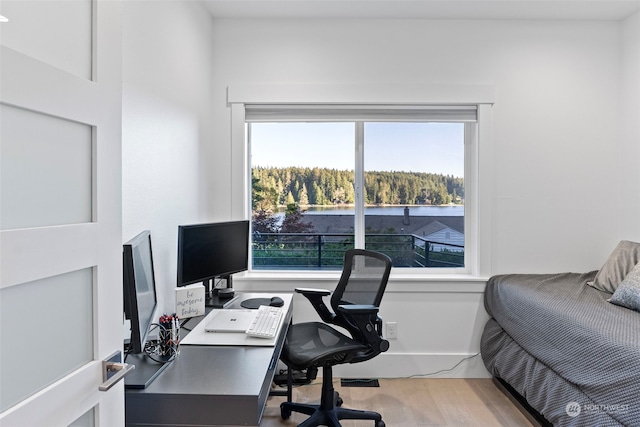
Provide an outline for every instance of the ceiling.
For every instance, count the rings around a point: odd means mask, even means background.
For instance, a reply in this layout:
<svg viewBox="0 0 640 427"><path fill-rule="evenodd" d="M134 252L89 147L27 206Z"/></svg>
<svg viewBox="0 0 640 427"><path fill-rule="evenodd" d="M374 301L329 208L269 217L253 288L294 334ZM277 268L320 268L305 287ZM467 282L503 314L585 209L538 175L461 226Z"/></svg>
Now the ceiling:
<svg viewBox="0 0 640 427"><path fill-rule="evenodd" d="M372 19L388 18L405 19L466 19L553 20L622 20L640 10L640 0L203 0L214 18L349 18Z"/></svg>

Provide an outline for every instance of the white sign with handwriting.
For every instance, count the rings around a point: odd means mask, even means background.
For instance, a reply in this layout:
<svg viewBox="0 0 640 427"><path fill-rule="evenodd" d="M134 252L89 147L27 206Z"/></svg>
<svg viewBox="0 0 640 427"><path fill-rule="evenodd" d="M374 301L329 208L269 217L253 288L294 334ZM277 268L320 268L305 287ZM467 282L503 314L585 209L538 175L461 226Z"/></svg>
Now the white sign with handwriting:
<svg viewBox="0 0 640 427"><path fill-rule="evenodd" d="M205 314L205 287L201 284L195 284L183 287L178 287L175 289L176 293L176 313L180 319L203 315Z"/></svg>

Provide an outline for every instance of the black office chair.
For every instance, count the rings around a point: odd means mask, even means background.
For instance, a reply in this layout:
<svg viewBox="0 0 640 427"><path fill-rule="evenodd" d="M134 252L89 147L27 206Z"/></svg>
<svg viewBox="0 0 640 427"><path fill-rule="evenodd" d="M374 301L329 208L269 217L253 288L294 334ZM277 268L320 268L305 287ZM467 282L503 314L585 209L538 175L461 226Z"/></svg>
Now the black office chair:
<svg viewBox="0 0 640 427"><path fill-rule="evenodd" d="M374 420L376 427L386 426L379 413L342 408L343 401L333 387L332 366L339 364L364 362L389 349L389 342L382 337L382 321L378 315L379 306L387 283L391 268L391 259L382 253L367 250L351 249L345 253L342 275L330 301L333 312L329 310L323 301L323 297L331 294L330 291L301 288L295 290L307 298L325 323L311 322L290 325L280 359L287 365L289 373L287 395L287 402L281 403L281 415L283 419L288 419L293 411L311 415L298 427L309 427L323 425L334 427L341 427L339 419ZM320 405L313 405L292 402L292 381L291 374L293 370L315 372L322 366L322 390ZM332 324L347 330L351 337L347 336L327 324Z"/></svg>

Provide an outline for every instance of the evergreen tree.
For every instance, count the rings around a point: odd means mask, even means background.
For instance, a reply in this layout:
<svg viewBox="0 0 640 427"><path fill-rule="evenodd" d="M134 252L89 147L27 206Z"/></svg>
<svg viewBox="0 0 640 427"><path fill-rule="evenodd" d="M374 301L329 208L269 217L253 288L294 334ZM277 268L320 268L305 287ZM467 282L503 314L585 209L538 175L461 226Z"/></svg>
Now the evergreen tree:
<svg viewBox="0 0 640 427"><path fill-rule="evenodd" d="M306 184L303 183L301 188L299 192L299 197L298 201L299 205L305 206L309 206L309 201L307 189Z"/></svg>
<svg viewBox="0 0 640 427"><path fill-rule="evenodd" d="M259 179L254 176L252 179L252 209L254 212L259 211L274 212L279 203L277 192L274 188L270 187L265 188L261 183Z"/></svg>
<svg viewBox="0 0 640 427"><path fill-rule="evenodd" d="M290 204L295 204L295 200L291 191L289 191L286 198L286 202L287 206L292 205Z"/></svg>

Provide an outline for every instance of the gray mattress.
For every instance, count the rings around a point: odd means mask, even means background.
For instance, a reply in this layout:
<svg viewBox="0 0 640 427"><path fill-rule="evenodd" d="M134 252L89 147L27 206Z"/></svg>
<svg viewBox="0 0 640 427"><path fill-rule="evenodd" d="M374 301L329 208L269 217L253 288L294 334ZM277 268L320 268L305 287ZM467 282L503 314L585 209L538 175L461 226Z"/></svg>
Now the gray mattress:
<svg viewBox="0 0 640 427"><path fill-rule="evenodd" d="M595 276L596 272L582 274L574 273L548 274L519 274L495 276L488 281L485 297L485 307L492 317L485 327L481 341L481 352L486 367L495 376L503 379L525 398L530 405L556 426L640 426L640 313L608 303L609 295L585 284Z"/></svg>

